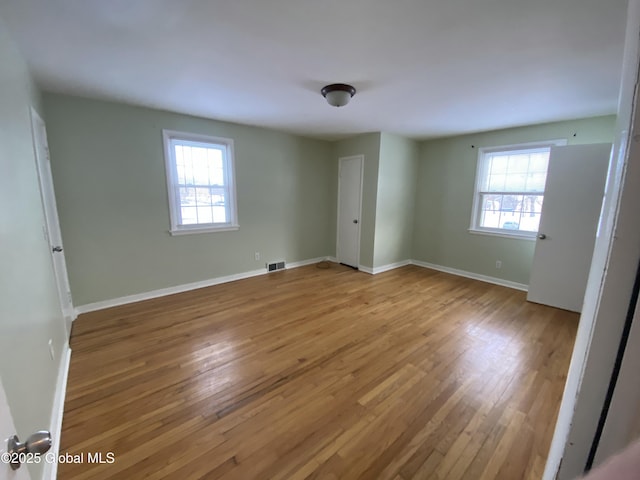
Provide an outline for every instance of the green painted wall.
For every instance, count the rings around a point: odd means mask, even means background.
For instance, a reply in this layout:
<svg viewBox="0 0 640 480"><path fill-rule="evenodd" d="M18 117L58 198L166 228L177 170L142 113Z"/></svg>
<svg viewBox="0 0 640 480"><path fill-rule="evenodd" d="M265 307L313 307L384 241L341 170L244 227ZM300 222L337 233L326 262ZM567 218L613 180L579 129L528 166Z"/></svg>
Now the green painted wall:
<svg viewBox="0 0 640 480"><path fill-rule="evenodd" d="M509 129L422 142L420 146L420 155L414 224L413 259L521 283L528 284L535 243L531 241L472 234L468 232L471 216L478 148L492 146L514 144L553 139L567 138L569 144L609 142L613 140L615 116L607 116ZM502 260L502 270L495 269L495 260Z"/></svg>
<svg viewBox="0 0 640 480"><path fill-rule="evenodd" d="M66 343L66 333L58 299L48 242L43 236L44 216L40 195L31 131L30 106L39 107L39 97L25 65L0 19L0 129L0 243L4 251L0 276L0 350L4 358L0 365L0 376L17 430L22 438L34 431L50 428L51 414L62 350ZM31 465L32 478L40 478L42 465ZM56 357L51 361L48 348L48 339L52 339Z"/></svg>
<svg viewBox="0 0 640 480"><path fill-rule="evenodd" d="M331 144L259 128L220 122L138 107L47 93L43 99L45 108L55 186L71 286L76 305L80 305L263 268L265 261L285 259L289 263L335 254L336 209L326 207L335 204L335 163L331 161ZM168 233L169 219L161 129L168 129L233 138L235 146L239 226L239 231L172 236ZM254 261L254 251L261 252L261 261Z"/></svg>
<svg viewBox="0 0 640 480"><path fill-rule="evenodd" d="M412 249L414 214L419 149L418 142L396 135L381 133L375 227L374 268L406 260L412 258Z"/></svg>
<svg viewBox="0 0 640 480"><path fill-rule="evenodd" d="M62 230L65 243L70 280L76 304L80 305L263 268L264 261L284 259L290 262L335 255L338 157L364 154L364 174L360 264L368 269L413 259L527 284L535 242L471 234L468 232L478 147L563 138L577 144L612 140L614 116L540 125L420 142L387 133L367 133L336 142L323 142L254 127L225 123L144 108L54 94L43 95ZM169 223L161 132L163 128L230 137L235 140L240 231L171 237L168 233ZM503 269L495 270L495 260L503 261ZM261 261L254 261L254 251L261 251Z"/></svg>
<svg viewBox="0 0 640 480"><path fill-rule="evenodd" d="M380 152L380 143L381 136L380 132L363 134L333 143L334 170L333 175L337 180L338 174L338 158L364 154L363 183L362 202L360 256L360 265L371 268L374 266L374 249L376 225L376 210L378 190L378 175ZM337 185L333 196L337 199ZM336 236L334 227L334 240ZM336 211L337 205L333 210Z"/></svg>

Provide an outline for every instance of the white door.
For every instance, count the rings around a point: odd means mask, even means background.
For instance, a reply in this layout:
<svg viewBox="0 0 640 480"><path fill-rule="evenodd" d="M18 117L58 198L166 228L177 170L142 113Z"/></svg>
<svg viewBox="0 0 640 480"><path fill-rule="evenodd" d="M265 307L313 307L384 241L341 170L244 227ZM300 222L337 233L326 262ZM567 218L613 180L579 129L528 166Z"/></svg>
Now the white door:
<svg viewBox="0 0 640 480"><path fill-rule="evenodd" d="M363 168L364 159L362 155L357 156L339 158L338 214L337 237L337 258L340 263L358 268L359 264L360 242L360 226Z"/></svg>
<svg viewBox="0 0 640 480"><path fill-rule="evenodd" d="M58 293L61 307L65 320L67 335L70 334L73 317L73 307L64 254L56 204L51 168L45 124L36 111L32 109L31 113L34 144L41 195L46 223L46 234L50 246Z"/></svg>
<svg viewBox="0 0 640 480"><path fill-rule="evenodd" d="M597 226L602 204L607 169L610 157L611 144L594 144L551 147L545 193L530 279L527 299L532 302L539 303L577 312L581 312L595 242Z"/></svg>
<svg viewBox="0 0 640 480"><path fill-rule="evenodd" d="M12 470L10 464L5 461L4 456L7 452L7 439L17 434L11 413L7 401L2 382L0 382L0 480L30 480L30 476L27 468L24 464L17 470Z"/></svg>

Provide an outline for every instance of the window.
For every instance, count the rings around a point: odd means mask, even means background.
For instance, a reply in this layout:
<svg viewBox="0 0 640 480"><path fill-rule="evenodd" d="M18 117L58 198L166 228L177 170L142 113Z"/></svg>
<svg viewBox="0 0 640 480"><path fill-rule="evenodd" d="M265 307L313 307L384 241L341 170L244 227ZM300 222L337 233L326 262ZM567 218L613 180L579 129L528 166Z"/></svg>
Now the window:
<svg viewBox="0 0 640 480"><path fill-rule="evenodd" d="M512 146L483 148L479 150L474 201L470 232L483 233L517 237L529 237L534 238L539 226L544 195L550 149L554 145L565 145L567 141L559 140L550 142Z"/></svg>
<svg viewBox="0 0 640 480"><path fill-rule="evenodd" d="M220 138L163 130L171 226L171 234L195 233L238 229L235 189L233 151L233 139Z"/></svg>

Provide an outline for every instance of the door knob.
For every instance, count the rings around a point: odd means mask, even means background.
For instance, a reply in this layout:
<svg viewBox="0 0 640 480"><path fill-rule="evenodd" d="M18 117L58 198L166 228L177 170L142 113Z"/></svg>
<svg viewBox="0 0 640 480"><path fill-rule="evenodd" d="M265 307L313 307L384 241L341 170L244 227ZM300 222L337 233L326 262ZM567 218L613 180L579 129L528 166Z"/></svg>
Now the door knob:
<svg viewBox="0 0 640 480"><path fill-rule="evenodd" d="M358 222L357 218L356 220L355 218L353 221L354 224L357 224Z"/></svg>
<svg viewBox="0 0 640 480"><path fill-rule="evenodd" d="M46 453L50 448L52 444L51 435L49 431L42 430L34 433L23 443L21 443L16 435L8 439L7 450L10 457L10 465L13 470L17 470L21 464L20 458L29 453L39 455Z"/></svg>
<svg viewBox="0 0 640 480"><path fill-rule="evenodd" d="M62 252L63 250L64 249L60 246L54 246L53 248L52 246L52 251L55 252Z"/></svg>
<svg viewBox="0 0 640 480"><path fill-rule="evenodd" d="M543 234L539 234L538 237L539 239L543 240L547 238L546 235L547 234L541 233Z"/></svg>

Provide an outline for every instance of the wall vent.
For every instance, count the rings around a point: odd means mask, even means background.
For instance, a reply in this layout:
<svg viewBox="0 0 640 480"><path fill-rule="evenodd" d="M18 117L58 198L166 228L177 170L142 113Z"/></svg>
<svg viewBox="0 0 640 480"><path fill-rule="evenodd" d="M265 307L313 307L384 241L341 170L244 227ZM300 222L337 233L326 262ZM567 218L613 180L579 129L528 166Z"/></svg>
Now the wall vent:
<svg viewBox="0 0 640 480"><path fill-rule="evenodd" d="M271 272L279 270L285 269L285 262L283 261L279 261L277 262L267 263L266 266L268 272Z"/></svg>

